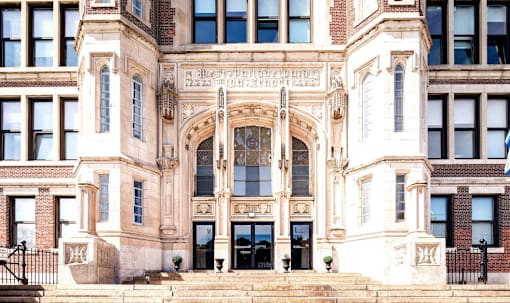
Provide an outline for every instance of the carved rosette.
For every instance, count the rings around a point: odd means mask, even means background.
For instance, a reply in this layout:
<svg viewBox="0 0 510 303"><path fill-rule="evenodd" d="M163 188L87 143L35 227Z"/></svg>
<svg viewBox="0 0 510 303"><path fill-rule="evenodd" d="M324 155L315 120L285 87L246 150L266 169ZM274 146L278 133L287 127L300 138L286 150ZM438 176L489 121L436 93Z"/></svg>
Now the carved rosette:
<svg viewBox="0 0 510 303"><path fill-rule="evenodd" d="M175 115L176 101L176 95L174 79L173 70L166 73L163 81L160 87L159 100L159 104L160 114L162 118L169 121L173 120Z"/></svg>

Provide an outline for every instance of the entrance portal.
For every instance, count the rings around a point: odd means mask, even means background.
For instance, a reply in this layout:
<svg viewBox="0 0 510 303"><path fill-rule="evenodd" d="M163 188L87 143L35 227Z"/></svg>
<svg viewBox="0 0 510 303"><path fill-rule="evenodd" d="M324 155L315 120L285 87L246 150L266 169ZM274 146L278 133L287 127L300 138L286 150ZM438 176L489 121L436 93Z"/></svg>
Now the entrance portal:
<svg viewBox="0 0 510 303"><path fill-rule="evenodd" d="M312 250L312 243L311 239L312 231L312 223L291 223L291 239L292 250L291 248L292 268L295 269L312 269L312 265L311 262L312 258L311 254Z"/></svg>
<svg viewBox="0 0 510 303"><path fill-rule="evenodd" d="M232 245L233 249L232 253L233 257L233 269L273 269L273 223L232 223L232 227L233 241Z"/></svg>

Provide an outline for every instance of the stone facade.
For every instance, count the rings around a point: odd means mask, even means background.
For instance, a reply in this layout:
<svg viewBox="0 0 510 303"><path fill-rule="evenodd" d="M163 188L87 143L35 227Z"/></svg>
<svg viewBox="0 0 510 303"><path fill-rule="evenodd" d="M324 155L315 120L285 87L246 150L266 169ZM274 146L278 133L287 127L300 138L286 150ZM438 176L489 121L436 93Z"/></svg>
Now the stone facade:
<svg viewBox="0 0 510 303"><path fill-rule="evenodd" d="M13 209L17 197L35 198L35 241L39 248L58 248L62 275L79 283L121 282L149 271L172 270L172 256L183 256L182 270L201 269L214 270L214 259L223 259L224 270L265 269L283 271L281 260L287 253L293 257L292 270L307 269L324 272L322 257L332 255L334 272L357 272L389 284L446 283L446 246L472 247L472 196L496 196L494 230L499 242L490 247L490 281L508 282L509 191L508 180L502 174L505 159L488 159L486 132L481 133L479 158L455 159L453 102L457 93L479 94L483 105L491 95L505 95L510 77L503 65L474 64L466 68L451 64L432 66L426 60L433 42L424 19L426 2L415 0L310 1L309 43L291 43L289 1L278 1L277 43L258 43L260 29L256 13L257 0L247 0L245 43L228 43L226 1L215 1L215 43L196 43L194 1L182 0L163 1L131 0L51 1L56 21L61 7L72 4L80 9L80 20L74 41L79 60L77 67L59 66L60 48L54 49L54 65L46 68L27 65L30 43L23 43L21 67L0 68L0 101L17 100L20 104L20 160L0 160L0 244L8 246L17 238L13 225L21 226ZM32 160L32 103L41 97L53 103L53 153L50 161ZM446 156L441 159L428 159L427 104L430 95L439 95L447 99ZM64 99L79 99L79 130L77 159L66 159L61 152L66 146ZM445 239L431 236L431 196L449 196L449 236ZM75 197L76 221L63 222L60 217L61 197ZM14 1L26 21L31 6L24 1ZM58 239L69 222L76 225L77 233ZM22 41L29 41L28 22L22 22ZM54 24L56 45L61 45L59 24ZM479 130L487 128L487 118L480 118ZM404 87L397 98L397 82ZM246 134L257 131L257 139Z"/></svg>

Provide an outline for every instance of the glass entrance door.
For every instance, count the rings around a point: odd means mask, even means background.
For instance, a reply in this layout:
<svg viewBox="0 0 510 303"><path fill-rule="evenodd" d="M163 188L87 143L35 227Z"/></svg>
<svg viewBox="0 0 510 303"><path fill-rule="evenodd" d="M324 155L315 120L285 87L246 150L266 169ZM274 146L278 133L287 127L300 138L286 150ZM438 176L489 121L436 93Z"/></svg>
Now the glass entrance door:
<svg viewBox="0 0 510 303"><path fill-rule="evenodd" d="M198 269L213 269L214 263L214 223L210 222L201 222L199 223L194 223L193 263L193 268Z"/></svg>
<svg viewBox="0 0 510 303"><path fill-rule="evenodd" d="M292 269L312 269L311 259L311 247L312 243L311 239L312 231L312 227L311 223L291 223L291 243L292 247L291 249Z"/></svg>
<svg viewBox="0 0 510 303"><path fill-rule="evenodd" d="M233 269L273 269L273 223L233 223L232 227L233 241Z"/></svg>

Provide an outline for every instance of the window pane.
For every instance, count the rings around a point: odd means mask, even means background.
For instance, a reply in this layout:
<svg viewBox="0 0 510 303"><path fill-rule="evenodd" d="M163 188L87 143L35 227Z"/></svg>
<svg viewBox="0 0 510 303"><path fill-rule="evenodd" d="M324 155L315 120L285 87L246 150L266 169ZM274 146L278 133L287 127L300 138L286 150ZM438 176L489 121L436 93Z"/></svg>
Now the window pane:
<svg viewBox="0 0 510 303"><path fill-rule="evenodd" d="M432 223L431 226L431 231L433 236L442 238L446 238L447 235L446 230L446 224L444 223Z"/></svg>
<svg viewBox="0 0 510 303"><path fill-rule="evenodd" d="M78 132L66 132L65 135L65 153L64 158L67 159L77 159L78 157Z"/></svg>
<svg viewBox="0 0 510 303"><path fill-rule="evenodd" d="M214 16L216 13L216 0L195 0L194 3L195 16Z"/></svg>
<svg viewBox="0 0 510 303"><path fill-rule="evenodd" d="M75 37L77 26L78 28L79 17L79 13L77 9L66 9L65 12L65 37Z"/></svg>
<svg viewBox="0 0 510 303"><path fill-rule="evenodd" d="M3 159L6 160L20 160L20 154L21 140L20 133L4 133L3 143L4 141L3 150Z"/></svg>
<svg viewBox="0 0 510 303"><path fill-rule="evenodd" d="M484 239L486 240L488 245L493 245L494 243L493 232L493 227L492 223L480 222L473 222L472 229L472 244L474 245L478 245L480 244L479 240Z"/></svg>
<svg viewBox="0 0 510 303"><path fill-rule="evenodd" d="M490 128L507 128L507 113L508 115L507 106L507 101L504 99L489 99L487 106L487 126Z"/></svg>
<svg viewBox="0 0 510 303"><path fill-rule="evenodd" d="M18 222L22 221L29 222L35 222L35 199L33 198L15 198L15 221Z"/></svg>
<svg viewBox="0 0 510 303"><path fill-rule="evenodd" d="M506 154L506 146L504 142L505 138L505 133L507 133L503 130L490 130L487 134L487 157L490 158L505 158Z"/></svg>
<svg viewBox="0 0 510 303"><path fill-rule="evenodd" d="M500 37L494 38L488 38L487 47L487 63L490 64L506 64L507 62L506 57L507 59L507 55L506 41L505 37Z"/></svg>
<svg viewBox="0 0 510 303"><path fill-rule="evenodd" d="M454 27L454 31L455 35L474 35L475 33L474 6L468 5L455 5L454 18L455 22Z"/></svg>
<svg viewBox="0 0 510 303"><path fill-rule="evenodd" d="M263 196L270 196L272 194L271 189L271 182L269 181L263 181L261 182L260 183L260 195Z"/></svg>
<svg viewBox="0 0 510 303"><path fill-rule="evenodd" d="M442 128L443 124L443 100L439 99L432 99L428 100L428 110L427 114L428 122L428 127Z"/></svg>
<svg viewBox="0 0 510 303"><path fill-rule="evenodd" d="M433 197L435 196L431 197L431 220L434 221L446 221L447 219L447 208L448 198L446 197Z"/></svg>
<svg viewBox="0 0 510 303"><path fill-rule="evenodd" d="M226 42L229 43L242 43L247 41L246 34L246 21L242 20L238 21L236 20L234 21L227 21L226 24Z"/></svg>
<svg viewBox="0 0 510 303"><path fill-rule="evenodd" d="M33 12L33 24L32 28L33 32L33 37L38 38L49 38L53 37L54 32L53 21L53 11L50 9L34 9Z"/></svg>
<svg viewBox="0 0 510 303"><path fill-rule="evenodd" d="M51 130L53 127L53 113L52 109L53 103L51 102L34 102L33 105L34 116L33 119L33 130Z"/></svg>
<svg viewBox="0 0 510 303"><path fill-rule="evenodd" d="M35 245L35 224L25 224L19 223L17 224L16 225L16 235L15 244L20 244L21 241L26 241L26 246L30 247L34 247Z"/></svg>
<svg viewBox="0 0 510 303"><path fill-rule="evenodd" d="M297 19L299 20L290 20L289 25L289 42L294 43L305 43L310 42L310 20L303 20Z"/></svg>
<svg viewBox="0 0 510 303"><path fill-rule="evenodd" d="M216 21L196 21L195 24L195 43L215 43L216 41Z"/></svg>
<svg viewBox="0 0 510 303"><path fill-rule="evenodd" d="M74 101L65 101L64 105L65 117L64 128L67 129L77 129L79 128L79 124L78 107L78 102Z"/></svg>
<svg viewBox="0 0 510 303"><path fill-rule="evenodd" d="M454 54L455 64L473 64L474 62L474 47L472 38L467 38L463 40L455 40L454 43Z"/></svg>
<svg viewBox="0 0 510 303"><path fill-rule="evenodd" d="M258 0L257 13L258 17L278 17L279 15L279 1L277 0Z"/></svg>
<svg viewBox="0 0 510 303"><path fill-rule="evenodd" d="M466 127L471 128L475 127L475 100L471 99L456 99L454 105L454 115L455 127Z"/></svg>
<svg viewBox="0 0 510 303"><path fill-rule="evenodd" d="M20 41L4 41L4 67L19 67L20 65L20 61L21 45Z"/></svg>
<svg viewBox="0 0 510 303"><path fill-rule="evenodd" d="M59 201L59 209L60 221L71 221L76 222L77 220L77 214L76 210L78 206L75 198L60 198Z"/></svg>
<svg viewBox="0 0 510 303"><path fill-rule="evenodd" d="M2 124L2 130L19 130L21 127L20 104L19 102L1 102Z"/></svg>
<svg viewBox="0 0 510 303"><path fill-rule="evenodd" d="M226 16L229 17L244 17L246 16L247 8L247 0L227 0L226 3Z"/></svg>
<svg viewBox="0 0 510 303"><path fill-rule="evenodd" d="M68 40L64 43L66 43L66 48L65 53L66 51L65 58L66 60L65 65L68 66L77 66L78 64L78 59L77 54L74 47L74 40Z"/></svg>
<svg viewBox="0 0 510 303"><path fill-rule="evenodd" d="M52 66L53 62L53 42L50 40L38 40L34 42L34 60L35 66L43 66L45 67Z"/></svg>
<svg viewBox="0 0 510 303"><path fill-rule="evenodd" d="M474 131L455 131L455 158L474 158Z"/></svg>
<svg viewBox="0 0 510 303"><path fill-rule="evenodd" d="M431 6L427 7L427 21L429 30L431 35L441 35L443 34L443 30L442 7L440 6Z"/></svg>
<svg viewBox="0 0 510 303"><path fill-rule="evenodd" d="M276 22L265 22L263 23L259 22L258 24L257 37L259 43L274 43L278 42L278 23Z"/></svg>
<svg viewBox="0 0 510 303"><path fill-rule="evenodd" d="M243 181L234 181L234 195L237 196L246 196L246 183Z"/></svg>
<svg viewBox="0 0 510 303"><path fill-rule="evenodd" d="M260 180L271 180L271 167L269 166L264 166L266 167L261 167L259 168Z"/></svg>
<svg viewBox="0 0 510 303"><path fill-rule="evenodd" d="M506 35L506 25L507 19L506 14L507 14L506 10L506 6L502 5L489 5L487 8L487 31L489 35Z"/></svg>
<svg viewBox="0 0 510 303"><path fill-rule="evenodd" d="M431 64L440 64L444 63L443 58L443 53L442 40L439 38L433 38L432 41L432 47L428 56L428 63Z"/></svg>
<svg viewBox="0 0 510 303"><path fill-rule="evenodd" d="M261 179L259 175L259 167L254 167L248 166L250 167L246 167L246 180L249 181L257 181Z"/></svg>
<svg viewBox="0 0 510 303"><path fill-rule="evenodd" d="M431 158L437 159L442 158L442 138L441 131L433 131L429 130L428 135L428 157Z"/></svg>
<svg viewBox="0 0 510 303"><path fill-rule="evenodd" d="M99 183L100 209L100 221L104 221L108 220L109 212L109 175L107 174L105 175L99 175Z"/></svg>
<svg viewBox="0 0 510 303"><path fill-rule="evenodd" d="M2 9L2 38L21 38L20 30L21 32L20 15L20 9Z"/></svg>
<svg viewBox="0 0 510 303"><path fill-rule="evenodd" d="M483 220L487 221L489 220L493 220L493 198L489 197L473 197L472 200L472 219L473 221L478 220Z"/></svg>
<svg viewBox="0 0 510 303"><path fill-rule="evenodd" d="M35 141L35 153L34 158L37 160L50 160L53 152L53 135L51 134L36 134Z"/></svg>
<svg viewBox="0 0 510 303"><path fill-rule="evenodd" d="M289 3L289 16L293 17L296 16L310 16L310 0L290 0Z"/></svg>
<svg viewBox="0 0 510 303"><path fill-rule="evenodd" d="M142 0L133 0L132 4L132 8L133 12L136 16L141 17L143 16L143 5Z"/></svg>

